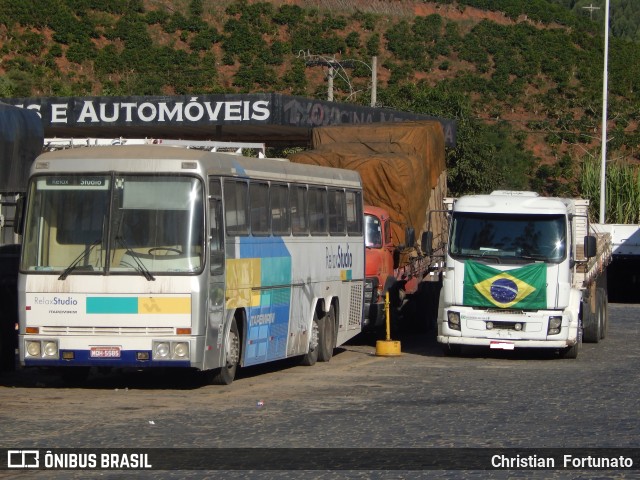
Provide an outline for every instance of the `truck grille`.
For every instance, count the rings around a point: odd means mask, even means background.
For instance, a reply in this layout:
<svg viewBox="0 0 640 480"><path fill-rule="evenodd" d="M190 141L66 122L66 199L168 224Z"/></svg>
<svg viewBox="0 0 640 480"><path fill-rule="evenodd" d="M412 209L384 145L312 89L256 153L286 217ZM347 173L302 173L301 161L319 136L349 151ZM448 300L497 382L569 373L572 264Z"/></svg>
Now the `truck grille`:
<svg viewBox="0 0 640 480"><path fill-rule="evenodd" d="M485 311L492 314L499 314L518 315L524 315L525 311L521 310L501 309L486 309Z"/></svg>
<svg viewBox="0 0 640 480"><path fill-rule="evenodd" d="M493 322L492 321L493 325L492 329L495 330L516 330L515 326L517 322Z"/></svg>

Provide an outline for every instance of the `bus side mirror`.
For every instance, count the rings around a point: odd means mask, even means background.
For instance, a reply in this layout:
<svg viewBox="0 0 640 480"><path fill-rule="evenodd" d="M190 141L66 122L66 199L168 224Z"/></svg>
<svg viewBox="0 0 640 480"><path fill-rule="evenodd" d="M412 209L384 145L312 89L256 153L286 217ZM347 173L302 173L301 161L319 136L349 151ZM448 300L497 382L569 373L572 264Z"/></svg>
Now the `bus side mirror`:
<svg viewBox="0 0 640 480"><path fill-rule="evenodd" d="M14 218L13 229L14 233L18 235L22 235L23 231L23 221L24 207L25 197L21 196L16 200L16 204Z"/></svg>
<svg viewBox="0 0 640 480"><path fill-rule="evenodd" d="M589 235L584 237L584 254L586 258L590 258L596 256L596 237L594 236Z"/></svg>
<svg viewBox="0 0 640 480"><path fill-rule="evenodd" d="M421 243L421 248L424 253L428 256L431 256L433 252L432 253L433 234L431 231L427 231L422 234Z"/></svg>

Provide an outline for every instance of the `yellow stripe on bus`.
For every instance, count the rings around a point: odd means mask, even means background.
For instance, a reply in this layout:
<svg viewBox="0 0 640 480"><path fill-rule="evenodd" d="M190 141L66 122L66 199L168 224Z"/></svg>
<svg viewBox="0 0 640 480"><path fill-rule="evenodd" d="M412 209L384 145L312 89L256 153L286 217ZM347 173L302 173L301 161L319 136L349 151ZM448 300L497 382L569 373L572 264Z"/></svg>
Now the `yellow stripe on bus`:
<svg viewBox="0 0 640 480"><path fill-rule="evenodd" d="M191 314L191 297L138 297L138 314Z"/></svg>

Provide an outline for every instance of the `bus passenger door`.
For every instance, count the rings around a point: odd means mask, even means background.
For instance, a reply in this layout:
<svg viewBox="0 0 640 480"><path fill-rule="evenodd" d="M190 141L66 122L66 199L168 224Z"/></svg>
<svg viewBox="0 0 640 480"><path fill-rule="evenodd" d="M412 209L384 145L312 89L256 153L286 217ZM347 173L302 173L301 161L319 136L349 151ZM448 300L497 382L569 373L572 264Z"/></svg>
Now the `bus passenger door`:
<svg viewBox="0 0 640 480"><path fill-rule="evenodd" d="M209 181L209 204L208 214L209 227L208 238L209 262L208 308L208 324L206 330L206 345L216 347L205 351L205 369L216 368L221 360L220 354L224 339L225 268L224 230L223 221L222 200L220 179L216 178ZM208 355L214 355L214 359Z"/></svg>

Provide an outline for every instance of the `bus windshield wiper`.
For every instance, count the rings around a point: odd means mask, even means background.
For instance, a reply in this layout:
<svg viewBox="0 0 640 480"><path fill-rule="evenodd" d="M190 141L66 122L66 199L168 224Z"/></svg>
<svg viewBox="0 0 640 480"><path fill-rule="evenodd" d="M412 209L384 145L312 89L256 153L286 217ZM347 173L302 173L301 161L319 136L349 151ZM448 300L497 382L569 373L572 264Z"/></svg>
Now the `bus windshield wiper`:
<svg viewBox="0 0 640 480"><path fill-rule="evenodd" d="M80 261L86 258L98 244L100 244L102 240L97 238L92 244L73 260L71 264L66 268L58 278L60 280L65 280L70 273L77 268Z"/></svg>
<svg viewBox="0 0 640 480"><path fill-rule="evenodd" d="M129 248L129 247L122 236L117 236L115 239L117 243L121 245L125 250L125 252L131 256L135 262L138 268L136 270L140 273L149 281L155 281L155 278L142 262L139 258L137 253Z"/></svg>

